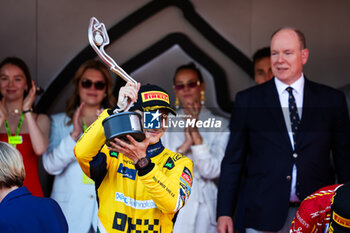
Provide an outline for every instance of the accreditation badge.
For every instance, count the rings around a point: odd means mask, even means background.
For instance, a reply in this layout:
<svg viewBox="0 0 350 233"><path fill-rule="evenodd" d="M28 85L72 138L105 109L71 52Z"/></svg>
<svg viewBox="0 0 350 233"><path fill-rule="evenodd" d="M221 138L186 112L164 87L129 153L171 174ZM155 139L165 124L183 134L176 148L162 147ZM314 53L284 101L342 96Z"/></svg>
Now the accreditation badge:
<svg viewBox="0 0 350 233"><path fill-rule="evenodd" d="M16 145L18 144L22 144L23 141L22 136L8 136L8 143L15 146Z"/></svg>

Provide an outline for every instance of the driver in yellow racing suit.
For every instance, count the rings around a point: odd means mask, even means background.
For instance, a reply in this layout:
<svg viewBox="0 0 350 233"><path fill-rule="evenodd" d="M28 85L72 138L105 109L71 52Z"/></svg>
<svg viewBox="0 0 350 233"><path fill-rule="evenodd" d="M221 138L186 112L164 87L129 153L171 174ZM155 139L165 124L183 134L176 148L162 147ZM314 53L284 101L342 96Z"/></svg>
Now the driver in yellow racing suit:
<svg viewBox="0 0 350 233"><path fill-rule="evenodd" d="M95 181L95 187L97 191L99 208L98 215L98 232L161 233L172 233L174 217L179 208L183 207L191 192L192 180L192 162L189 158L164 148L160 140L166 129L162 126L158 129L144 129L146 139L140 143L127 134L128 143L116 138L108 147L105 143L105 137L102 122L105 118L112 114L112 110L105 110L91 126L86 130L77 143L74 149L74 153L84 173ZM169 112L175 114L175 112L170 106L168 94L158 86L148 84L140 88L138 84L127 83L127 85L121 88L119 94L119 101L127 97L135 103L131 110L139 110L143 112L160 110L165 118Z"/></svg>

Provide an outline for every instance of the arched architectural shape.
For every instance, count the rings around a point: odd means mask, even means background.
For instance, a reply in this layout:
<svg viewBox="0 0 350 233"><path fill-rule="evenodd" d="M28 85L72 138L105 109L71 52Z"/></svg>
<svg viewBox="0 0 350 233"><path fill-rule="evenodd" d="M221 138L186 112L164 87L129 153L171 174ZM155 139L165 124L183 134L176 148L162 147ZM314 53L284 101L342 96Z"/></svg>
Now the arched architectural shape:
<svg viewBox="0 0 350 233"><path fill-rule="evenodd" d="M252 77L253 75L252 63L250 59L213 29L195 10L192 4L186 0L154 0L132 13L107 31L111 42L112 43L116 41L127 32L162 10L168 7L178 7L183 13L185 19L205 38L219 50L229 58L243 70ZM97 57L90 45L87 45L57 76L42 96L37 105L38 112L46 112L54 101L55 98L71 79L78 68L84 61ZM140 56L136 56L125 63L120 65L128 72L132 72L131 68L136 69L136 64L132 64L131 61L146 60L144 59L139 59ZM218 104L227 112L229 107L225 106L225 100L229 99L227 92L223 92L219 89L222 97L218 98ZM227 86L222 86L216 85L220 88L223 88L227 90ZM139 62L138 66L143 66ZM187 52L191 49L186 48ZM143 53L148 50L146 49Z"/></svg>

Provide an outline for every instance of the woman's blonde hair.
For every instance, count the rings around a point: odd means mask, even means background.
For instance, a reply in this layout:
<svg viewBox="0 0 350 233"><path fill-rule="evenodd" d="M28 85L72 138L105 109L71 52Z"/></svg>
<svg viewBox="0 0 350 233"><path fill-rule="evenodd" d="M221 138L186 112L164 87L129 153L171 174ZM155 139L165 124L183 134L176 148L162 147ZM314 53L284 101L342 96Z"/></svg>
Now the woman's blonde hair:
<svg viewBox="0 0 350 233"><path fill-rule="evenodd" d="M0 142L0 187L6 187L11 188L9 187L16 186L21 187L23 184L25 177L25 171L23 162L22 157L19 151L12 146L7 143L3 142Z"/></svg>
<svg viewBox="0 0 350 233"><path fill-rule="evenodd" d="M72 124L72 120L75 110L79 107L80 103L79 88L79 83L84 72L88 69L93 69L101 72L105 80L106 84L106 90L104 99L102 100L101 107L105 108L109 108L113 107L116 103L115 97L112 92L113 82L108 69L107 69L106 65L99 61L95 60L88 60L81 65L76 72L73 79L73 95L69 98L67 102L65 111L67 116L70 117L70 121L67 123L68 125Z"/></svg>

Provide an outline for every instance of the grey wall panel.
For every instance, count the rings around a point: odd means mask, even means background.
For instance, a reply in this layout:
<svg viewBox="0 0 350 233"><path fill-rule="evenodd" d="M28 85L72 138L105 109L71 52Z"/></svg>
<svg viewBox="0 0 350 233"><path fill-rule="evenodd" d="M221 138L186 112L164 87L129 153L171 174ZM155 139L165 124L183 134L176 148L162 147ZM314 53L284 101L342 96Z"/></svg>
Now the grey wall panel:
<svg viewBox="0 0 350 233"><path fill-rule="evenodd" d="M107 28L110 27L125 17L131 12L149 2L145 0L132 1L110 0L99 1L93 0L76 0L72 1L68 0L58 1L48 0L38 0L38 40L39 44L38 51L39 75L46 88L52 81L52 80L75 55L88 44L88 39L87 32L89 23L89 19L93 16L102 18Z"/></svg>
<svg viewBox="0 0 350 233"><path fill-rule="evenodd" d="M35 81L38 81L37 68L37 24L36 19L37 13L36 0L24 0L8 1L2 0L0 3L1 14L0 15L0 60L2 60L8 56L17 56L21 58L26 62L30 69L32 76Z"/></svg>

